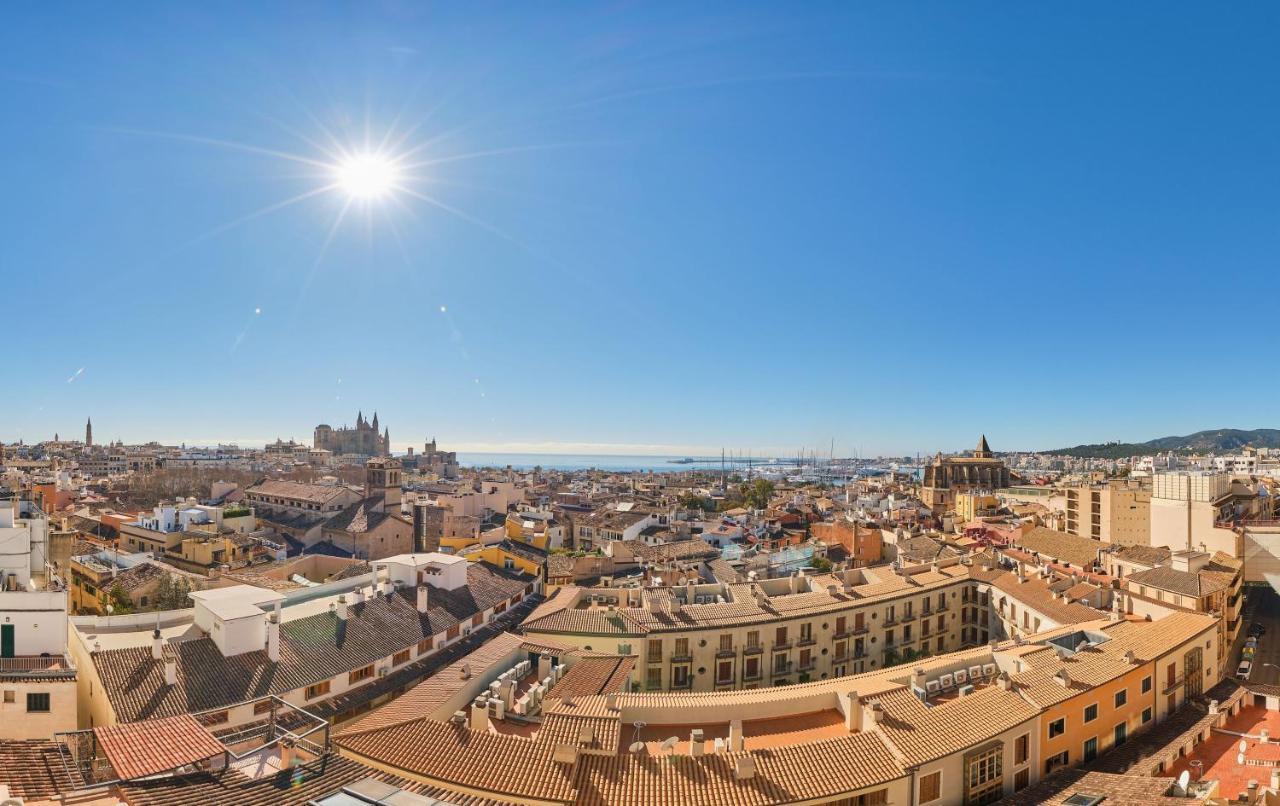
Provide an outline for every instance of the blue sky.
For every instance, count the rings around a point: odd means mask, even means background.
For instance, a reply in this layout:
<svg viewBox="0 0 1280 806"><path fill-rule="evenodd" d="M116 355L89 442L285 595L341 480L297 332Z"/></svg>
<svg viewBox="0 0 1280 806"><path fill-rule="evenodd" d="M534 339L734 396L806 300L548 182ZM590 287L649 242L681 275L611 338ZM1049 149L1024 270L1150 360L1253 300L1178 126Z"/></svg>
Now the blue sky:
<svg viewBox="0 0 1280 806"><path fill-rule="evenodd" d="M1206 428L1275 426L1280 161L1274 7L1185 4L791 3L395 4L129 4L10 8L0 35L2 270L9 382L0 404L0 440L77 434L91 414L98 439L181 441L307 439L318 421L340 426L376 409L400 448L429 436L462 449L695 453L727 449L794 453L800 446L866 454L968 448L984 430L997 450L1042 448L1106 439L1143 439ZM328 184L326 170L269 151L327 163L326 148L362 148L367 132L418 149L411 188L435 203L404 194L353 209L334 227L347 196L332 190L244 221L250 214Z"/></svg>

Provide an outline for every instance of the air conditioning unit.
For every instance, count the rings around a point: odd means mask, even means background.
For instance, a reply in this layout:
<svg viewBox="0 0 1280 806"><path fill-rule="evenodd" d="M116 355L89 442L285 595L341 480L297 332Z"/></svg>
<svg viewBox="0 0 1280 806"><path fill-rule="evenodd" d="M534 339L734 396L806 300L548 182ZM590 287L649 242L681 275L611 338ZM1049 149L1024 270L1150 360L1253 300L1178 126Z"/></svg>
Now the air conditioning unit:
<svg viewBox="0 0 1280 806"><path fill-rule="evenodd" d="M995 675L998 667L994 664L984 664L982 668L984 676L990 677Z"/></svg>
<svg viewBox="0 0 1280 806"><path fill-rule="evenodd" d="M968 673L970 680L977 680L983 676L982 666L976 665L968 668Z"/></svg>
<svg viewBox="0 0 1280 806"><path fill-rule="evenodd" d="M926 690L929 695L937 695L941 690L941 683L937 680L929 680L926 684Z"/></svg>
<svg viewBox="0 0 1280 806"><path fill-rule="evenodd" d="M954 672L954 679L956 683L962 685L968 682L968 675L967 670L961 669Z"/></svg>
<svg viewBox="0 0 1280 806"><path fill-rule="evenodd" d="M954 687L955 683L953 675L949 673L947 674L943 674L940 678L941 689L948 690Z"/></svg>
<svg viewBox="0 0 1280 806"><path fill-rule="evenodd" d="M975 689L973 685L963 685L958 689L958 693L960 697L967 696L973 693Z"/></svg>

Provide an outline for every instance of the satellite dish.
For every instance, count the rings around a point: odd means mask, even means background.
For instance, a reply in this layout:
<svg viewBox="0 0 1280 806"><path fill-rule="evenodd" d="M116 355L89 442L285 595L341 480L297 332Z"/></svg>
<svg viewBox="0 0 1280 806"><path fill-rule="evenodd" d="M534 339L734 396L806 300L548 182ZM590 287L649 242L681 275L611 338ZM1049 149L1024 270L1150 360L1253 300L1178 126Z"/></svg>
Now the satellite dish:
<svg viewBox="0 0 1280 806"><path fill-rule="evenodd" d="M1188 770L1184 770L1180 775L1177 782L1180 791L1186 793L1190 780L1190 773Z"/></svg>
<svg viewBox="0 0 1280 806"><path fill-rule="evenodd" d="M661 747L662 750L673 750L679 741L679 736L672 736L662 742Z"/></svg>
<svg viewBox="0 0 1280 806"><path fill-rule="evenodd" d="M634 754L642 752L645 748L645 742L637 741L632 743L629 747L629 752Z"/></svg>

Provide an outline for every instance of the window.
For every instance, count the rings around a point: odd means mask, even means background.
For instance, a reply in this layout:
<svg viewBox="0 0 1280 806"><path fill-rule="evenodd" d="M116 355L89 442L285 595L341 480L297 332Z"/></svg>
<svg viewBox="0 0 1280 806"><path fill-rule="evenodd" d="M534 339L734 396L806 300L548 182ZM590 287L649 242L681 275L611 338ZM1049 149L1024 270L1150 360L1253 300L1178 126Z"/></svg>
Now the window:
<svg viewBox="0 0 1280 806"><path fill-rule="evenodd" d="M1065 733L1065 717L1062 717L1050 722L1048 729L1048 738L1054 738Z"/></svg>
<svg viewBox="0 0 1280 806"><path fill-rule="evenodd" d="M1083 761L1086 762L1092 761L1097 755L1097 737L1091 737L1083 743Z"/></svg>
<svg viewBox="0 0 1280 806"><path fill-rule="evenodd" d="M229 712L225 710L204 715L202 721L205 726L223 724L229 722Z"/></svg>
<svg viewBox="0 0 1280 806"><path fill-rule="evenodd" d="M1045 763L1045 774L1048 775L1060 767L1068 765L1069 761L1069 756L1068 751L1064 751L1048 758Z"/></svg>
<svg viewBox="0 0 1280 806"><path fill-rule="evenodd" d="M374 673L374 666L371 664L364 667L354 670L349 673L348 680L349 684L353 684L371 678Z"/></svg>
<svg viewBox="0 0 1280 806"><path fill-rule="evenodd" d="M1084 710L1083 717L1083 723L1088 723L1097 719L1098 713L1098 703L1088 705Z"/></svg>
<svg viewBox="0 0 1280 806"><path fill-rule="evenodd" d="M800 641L812 641L812 623L804 623L800 625Z"/></svg>
<svg viewBox="0 0 1280 806"><path fill-rule="evenodd" d="M919 803L926 803L941 798L941 771L936 771L920 778L919 791Z"/></svg>
<svg viewBox="0 0 1280 806"><path fill-rule="evenodd" d="M273 700L268 698L259 701L255 703L253 711L255 715L259 715L268 713L272 710Z"/></svg>
<svg viewBox="0 0 1280 806"><path fill-rule="evenodd" d="M744 660L744 679L756 679L760 677L760 664L758 656L749 657Z"/></svg>
<svg viewBox="0 0 1280 806"><path fill-rule="evenodd" d="M1014 756L1014 764L1020 764L1026 763L1029 757L1029 734L1023 734L1015 739Z"/></svg>
<svg viewBox="0 0 1280 806"><path fill-rule="evenodd" d="M662 662L662 640L650 639L647 645L647 657L649 663Z"/></svg>
<svg viewBox="0 0 1280 806"><path fill-rule="evenodd" d="M721 684L732 683L734 679L733 670L733 663L731 660L719 661L717 667L716 683Z"/></svg>
<svg viewBox="0 0 1280 806"><path fill-rule="evenodd" d="M783 645L787 643L787 626L776 627L775 634L775 645Z"/></svg>
<svg viewBox="0 0 1280 806"><path fill-rule="evenodd" d="M40 693L28 693L26 696L27 712L36 713L46 713L50 711L50 694L46 692Z"/></svg>
<svg viewBox="0 0 1280 806"><path fill-rule="evenodd" d="M1127 739L1127 724L1122 722L1114 727L1114 746L1118 747L1125 743Z"/></svg>
<svg viewBox="0 0 1280 806"><path fill-rule="evenodd" d="M733 652L733 638L732 634L721 634L719 641L719 652Z"/></svg>
<svg viewBox="0 0 1280 806"><path fill-rule="evenodd" d="M689 638L679 638L675 640L675 646L673 654L674 657L690 657L689 646Z"/></svg>
<svg viewBox="0 0 1280 806"><path fill-rule="evenodd" d="M855 616L855 630L861 630L865 629L865 621L863 613L856 613Z"/></svg>
<svg viewBox="0 0 1280 806"><path fill-rule="evenodd" d="M688 686L690 681L689 670L689 665L677 665L672 667L672 688L683 688Z"/></svg>
<svg viewBox="0 0 1280 806"><path fill-rule="evenodd" d="M857 796L852 801L852 806L887 806L889 802L887 789L880 789L869 793Z"/></svg>
<svg viewBox="0 0 1280 806"><path fill-rule="evenodd" d="M646 681L646 687L650 690L660 690L662 685L661 681L662 671L661 667L654 667L647 670Z"/></svg>
<svg viewBox="0 0 1280 806"><path fill-rule="evenodd" d="M410 659L410 651L406 649L394 654L392 658L392 662L393 666L398 666L408 662Z"/></svg>
<svg viewBox="0 0 1280 806"><path fill-rule="evenodd" d="M1149 706L1143 710L1141 720L1143 724L1149 723L1152 718L1152 710Z"/></svg>
<svg viewBox="0 0 1280 806"><path fill-rule="evenodd" d="M999 743L972 756L967 760L965 776L966 790L965 803L970 804L990 804L1000 800L1003 795L1002 758L1003 747Z"/></svg>
<svg viewBox="0 0 1280 806"><path fill-rule="evenodd" d="M786 655L782 653L774 655L774 661L775 673L784 673L788 670L789 662Z"/></svg>
<svg viewBox="0 0 1280 806"><path fill-rule="evenodd" d="M421 655L431 651L433 643L433 638L427 637L418 642L417 649L418 654Z"/></svg>
<svg viewBox="0 0 1280 806"><path fill-rule="evenodd" d="M755 630L748 632L746 642L748 648L760 648L760 632Z"/></svg>
<svg viewBox="0 0 1280 806"><path fill-rule="evenodd" d="M1014 791L1017 792L1029 787L1029 768L1024 768L1016 771L1014 778Z"/></svg>
<svg viewBox="0 0 1280 806"><path fill-rule="evenodd" d="M1120 708L1127 704L1127 689L1122 689L1116 693L1114 699L1116 708Z"/></svg>
<svg viewBox="0 0 1280 806"><path fill-rule="evenodd" d="M838 635L846 632L847 616L838 616L835 620L835 633Z"/></svg>
<svg viewBox="0 0 1280 806"><path fill-rule="evenodd" d="M1148 676L1144 677L1141 683L1141 693L1145 694L1150 692L1152 687L1152 676Z"/></svg>
<svg viewBox="0 0 1280 806"><path fill-rule="evenodd" d="M16 692L13 690L5 690L3 693L3 702L7 704L12 704L16 702Z"/></svg>
<svg viewBox="0 0 1280 806"><path fill-rule="evenodd" d="M304 693L305 699L311 700L329 693L331 684L330 681L326 680L306 687Z"/></svg>

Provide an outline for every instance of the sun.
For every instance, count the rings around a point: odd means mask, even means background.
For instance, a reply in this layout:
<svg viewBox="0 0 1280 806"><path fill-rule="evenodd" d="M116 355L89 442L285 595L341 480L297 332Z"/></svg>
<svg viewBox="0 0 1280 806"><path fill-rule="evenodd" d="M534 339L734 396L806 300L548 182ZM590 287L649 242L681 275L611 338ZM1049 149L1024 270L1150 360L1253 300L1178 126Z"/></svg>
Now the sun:
<svg viewBox="0 0 1280 806"><path fill-rule="evenodd" d="M401 170L394 159L374 153L358 153L346 157L334 167L334 177L337 187L353 199L371 201L387 196L399 186L402 180Z"/></svg>

